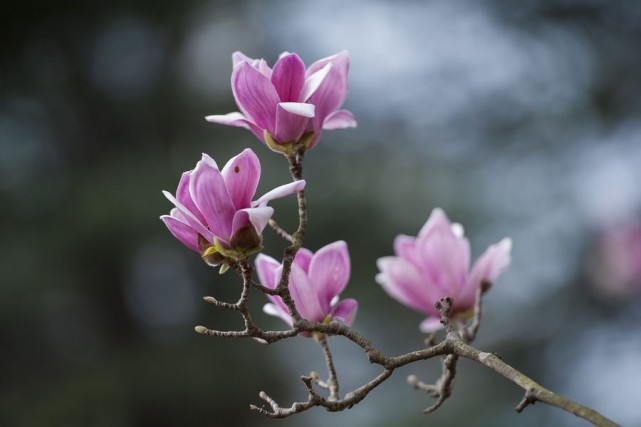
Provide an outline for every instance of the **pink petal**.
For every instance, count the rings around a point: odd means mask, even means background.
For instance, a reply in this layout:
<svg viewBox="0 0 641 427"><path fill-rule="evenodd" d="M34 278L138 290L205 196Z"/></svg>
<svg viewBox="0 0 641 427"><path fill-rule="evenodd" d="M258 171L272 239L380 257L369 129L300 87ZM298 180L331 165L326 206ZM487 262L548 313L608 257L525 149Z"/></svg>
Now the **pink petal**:
<svg viewBox="0 0 641 427"><path fill-rule="evenodd" d="M443 326L440 321L440 316L436 317L428 317L420 323L419 327L422 332L427 333L431 333L436 331L442 328Z"/></svg>
<svg viewBox="0 0 641 427"><path fill-rule="evenodd" d="M277 271L281 265L281 264L272 257L262 254L257 255L255 262L257 275L260 283L269 288L275 289L278 281L279 277L277 279Z"/></svg>
<svg viewBox="0 0 641 427"><path fill-rule="evenodd" d="M304 102L308 101L311 96L315 93L323 81L324 81L332 67L332 63L327 63L321 68L316 71L305 79L305 83L300 97L300 101Z"/></svg>
<svg viewBox="0 0 641 427"><path fill-rule="evenodd" d="M186 216L182 214L178 208L174 207L175 208L172 208L170 212L170 216L177 220L186 224L188 224L188 220Z"/></svg>
<svg viewBox="0 0 641 427"><path fill-rule="evenodd" d="M465 286L470 259L470 252L469 241L463 237L457 237L453 231L451 225L445 216L440 216L436 210L437 215L427 233L419 236L417 240L417 254L421 262L420 266L427 279L440 288L445 295L456 298Z"/></svg>
<svg viewBox="0 0 641 427"><path fill-rule="evenodd" d="M346 52L342 52L325 60L333 65L327 75L314 93L309 99L309 103L316 105L316 115L313 121L315 130L320 130L326 117L327 117L341 106L348 92L348 87L347 76L349 68L349 58ZM321 60L311 66L307 73L313 70L315 66L320 66L323 60Z"/></svg>
<svg viewBox="0 0 641 427"><path fill-rule="evenodd" d="M198 241L198 233L190 226L168 215L162 215L160 218L165 224L171 233L181 242L186 246L198 253L200 252Z"/></svg>
<svg viewBox="0 0 641 427"><path fill-rule="evenodd" d="M277 104L275 131L274 138L281 143L294 143L300 140L308 124L310 118L314 116L315 107L310 104L290 102Z"/></svg>
<svg viewBox="0 0 641 427"><path fill-rule="evenodd" d="M260 128L267 129L270 134L274 134L274 127L276 116L276 109L277 105L280 101L276 90L270 80L263 74L247 62L240 62L234 68L232 75L232 90L237 103L242 113Z"/></svg>
<svg viewBox="0 0 641 427"><path fill-rule="evenodd" d="M260 163L254 152L250 149L245 149L243 152L229 160L221 172L225 182L227 190L236 209L242 209L250 207L252 199L256 191L260 177L261 171Z"/></svg>
<svg viewBox="0 0 641 427"><path fill-rule="evenodd" d="M259 71L268 78L270 78L272 72L270 67L269 67L264 59L253 59L245 55L241 52L237 51L232 54L232 60L234 67L238 64L242 62L246 62Z"/></svg>
<svg viewBox="0 0 641 427"><path fill-rule="evenodd" d="M176 206L181 215L180 217L174 214L173 217L178 219L188 225L195 230L209 241L213 241L213 236L212 232L208 229L183 205L177 200L168 191L162 191L163 195L172 203Z"/></svg>
<svg viewBox="0 0 641 427"><path fill-rule="evenodd" d="M234 112L223 115L210 115L205 117L206 120L210 122L229 126L245 128L251 130L254 135L264 142L263 130L257 126L251 121L245 117L242 113L237 112Z"/></svg>
<svg viewBox="0 0 641 427"><path fill-rule="evenodd" d="M239 63L245 61L251 64L254 60L246 55L239 51L235 51L237 52L232 53L232 61L234 66Z"/></svg>
<svg viewBox="0 0 641 427"><path fill-rule="evenodd" d="M282 265L274 259L264 254L259 254L256 258L256 269L259 280L262 285L272 289L276 288L282 276ZM273 306L278 309L279 312L291 318L288 309L280 297L272 295L267 295Z"/></svg>
<svg viewBox="0 0 641 427"><path fill-rule="evenodd" d="M444 295L436 288L427 284L421 274L414 266L404 259L397 257L384 257L378 259L377 263L380 273L376 275L376 280L390 296L405 305L418 311L428 314L435 314L436 310L433 304Z"/></svg>
<svg viewBox="0 0 641 427"><path fill-rule="evenodd" d="M342 292L346 285L350 276L351 266L347 244L343 241L338 241L325 246L316 252L312 258L309 268L309 277L315 286L318 299L325 310L328 309L333 298Z"/></svg>
<svg viewBox="0 0 641 427"><path fill-rule="evenodd" d="M411 263L418 268L422 264L422 260L418 256L416 248L416 238L411 236L402 235L398 235L394 241L394 251L397 256L403 258Z"/></svg>
<svg viewBox="0 0 641 427"><path fill-rule="evenodd" d="M293 326L293 319L289 313L289 312L284 310L283 308L278 305L272 303L264 304L263 311L267 314L273 316L278 317L285 321L290 327Z"/></svg>
<svg viewBox="0 0 641 427"><path fill-rule="evenodd" d="M356 315L358 308L358 302L354 299L349 298L341 301L333 307L331 314L334 319L340 321L348 326L352 324Z"/></svg>
<svg viewBox="0 0 641 427"><path fill-rule="evenodd" d="M357 123L353 116L352 112L345 110L337 110L327 116L324 121L322 127L323 129L328 130L336 129L355 128L357 125Z"/></svg>
<svg viewBox="0 0 641 427"><path fill-rule="evenodd" d="M511 258L510 254L512 245L511 238L504 238L499 242L488 247L485 252L481 255L475 263L469 276L466 291L467 297L474 298L476 290L483 280L493 283L501 272L509 265Z"/></svg>
<svg viewBox="0 0 641 427"><path fill-rule="evenodd" d="M338 53L318 60L311 64L307 71L308 78L313 74L324 67L330 62L334 67L338 66L343 73L347 74L349 67L349 57L348 52L344 50Z"/></svg>
<svg viewBox="0 0 641 427"><path fill-rule="evenodd" d="M236 210L227 190L224 179L219 170L208 161L209 156L203 154L203 159L199 161L190 178L190 194L194 202L205 218L212 233L224 240L229 241L232 229L232 222Z"/></svg>
<svg viewBox="0 0 641 427"><path fill-rule="evenodd" d="M300 267L306 273L308 273L311 260L314 254L309 250L305 248L300 248L297 253L294 259L294 263Z"/></svg>
<svg viewBox="0 0 641 427"><path fill-rule="evenodd" d="M189 192L189 184L191 171L183 173L179 182L176 192L176 199L196 217L201 223L205 223L205 219L194 203Z"/></svg>
<svg viewBox="0 0 641 427"><path fill-rule="evenodd" d="M429 218L419 232L418 237L424 236L429 233L432 228L437 227L451 227L451 223L444 211L440 208L434 208L430 214Z"/></svg>
<svg viewBox="0 0 641 427"><path fill-rule="evenodd" d="M271 80L282 102L298 102L305 82L305 65L298 55L292 53L281 56L274 66L273 71L271 76Z"/></svg>
<svg viewBox="0 0 641 427"><path fill-rule="evenodd" d="M271 218L274 212L273 208L266 206L250 208L239 210L234 216L231 235L233 236L238 230L250 223L251 223L258 234L261 235L270 218Z"/></svg>
<svg viewBox="0 0 641 427"><path fill-rule="evenodd" d="M297 309L303 318L313 321L322 321L329 313L322 308L314 288L314 284L310 280L303 270L298 267L297 265L293 264L291 270L289 278L289 287L290 293Z"/></svg>
<svg viewBox="0 0 641 427"><path fill-rule="evenodd" d="M298 192L303 190L305 186L305 180L299 180L278 187L270 191L262 196L257 200L251 203L252 207L265 206L269 201L287 196Z"/></svg>

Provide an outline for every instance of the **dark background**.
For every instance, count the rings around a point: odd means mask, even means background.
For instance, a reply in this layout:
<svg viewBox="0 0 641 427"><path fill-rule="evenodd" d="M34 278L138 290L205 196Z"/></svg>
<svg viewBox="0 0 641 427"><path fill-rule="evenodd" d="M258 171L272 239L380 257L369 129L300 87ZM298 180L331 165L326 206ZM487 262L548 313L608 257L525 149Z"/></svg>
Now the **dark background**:
<svg viewBox="0 0 641 427"><path fill-rule="evenodd" d="M483 368L462 360L453 397L434 415L420 414L432 401L404 384L409 373L429 382L441 370L436 360L405 367L353 409L335 415L316 409L284 421L269 420L247 410L263 389L284 404L306 398L298 376L325 369L312 340L296 339L266 347L254 342L213 339L195 334L194 325L239 329L238 319L204 304L201 295L234 301L240 286L231 272L221 277L170 235L157 217L171 209L160 190L174 190L181 172L192 168L204 151L222 164L248 146L257 152L264 168L259 194L288 181L285 160L263 147L247 131L208 124L203 116L236 111L230 88L231 53L236 50L273 62L282 51L297 51L307 63L347 48L351 54L350 92L346 104L359 122L358 129L327 132L305 161L310 224L307 245L312 251L339 238L348 241L353 263L352 279L343 296L359 298L361 306L354 327L389 355L420 348L419 315L390 300L374 281L376 258L390 254L396 233L416 234L433 207L442 206L453 220L464 223L476 258L486 246L510 235L514 241L513 264L487 297L487 313L476 345L501 357L544 385L596 409L625 425L640 425L639 395L641 348L639 277L620 284L599 250L600 237L610 229L638 220L641 204L641 3L636 1L337 1L144 1L62 2L21 1L4 6L0 21L0 273L0 425L9 427L287 425L325 426L450 425L503 426L586 425L572 416L539 404L518 415L511 409L523 396L519 388ZM377 373L354 345L332 338L343 392L360 385ZM277 220L291 229L295 224L294 198L275 203ZM281 328L282 323L259 312L265 297L253 295L255 317L264 327ZM277 257L283 244L266 231L266 253Z"/></svg>

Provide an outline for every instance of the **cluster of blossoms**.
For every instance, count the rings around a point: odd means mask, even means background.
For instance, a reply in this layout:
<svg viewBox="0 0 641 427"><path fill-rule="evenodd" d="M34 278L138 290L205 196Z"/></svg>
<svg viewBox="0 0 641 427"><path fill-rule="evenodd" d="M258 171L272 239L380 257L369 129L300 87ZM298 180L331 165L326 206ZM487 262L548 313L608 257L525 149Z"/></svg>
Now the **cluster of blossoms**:
<svg viewBox="0 0 641 427"><path fill-rule="evenodd" d="M307 214L302 165L304 155L318 143L323 130L356 127L352 112L340 109L348 90L349 56L344 52L319 60L307 68L297 54L283 53L271 69L263 59L254 60L237 51L233 55L232 90L240 112L205 117L210 122L249 129L265 146L287 158L293 182L279 186L254 200L261 173L261 165L255 153L249 148L229 160L222 169L205 153L194 169L183 173L174 195L163 192L175 208L161 218L171 233L186 246L199 254L208 265L220 267L221 274L231 267L243 278L243 286L237 303L221 302L212 297L203 298L208 302L240 314L246 327L240 331L219 331L196 325L197 333L221 337L252 338L262 343L270 343L299 335L312 338L321 346L329 378L323 382L315 372L301 378L307 390L307 400L283 407L263 391L259 395L267 405L250 405L250 409L274 418L282 418L318 406L334 411L351 408L399 368L413 362L441 356L443 372L435 384L425 384L412 375L407 380L415 388L437 399L425 412L436 410L451 395L458 357L471 359L500 373L525 390L525 395L515 409L519 412L537 401L551 404L601 426L617 426L596 412L545 389L492 354L469 346L476 336L481 316L481 296L509 264L512 242L508 237L492 245L471 265L470 245L460 224L451 223L443 209L435 208L416 236L398 235L394 241L394 255L378 258L376 281L388 295L402 304L426 316L419 326L421 331L431 333L445 325L447 333L444 340L437 344L429 337L427 347L401 356L387 357L351 327L359 308L358 302L353 298L339 299L350 278L351 263L347 245L344 241L330 243L314 252L302 247L307 225ZM337 374L327 339L328 335L341 335L358 345L367 355L369 361L383 368L373 379L341 397ZM605 253L603 267L617 272L625 290L641 280L641 225L604 238ZM265 313L281 318L291 328L283 331L264 331L253 322L248 301L251 289L258 289L270 300L264 307ZM269 201L296 194L298 203L298 229L291 235L273 220L274 209L268 205ZM288 243L281 260L262 254L263 232L268 225ZM321 396L315 388L326 389L327 397ZM248 259L256 253L254 270Z"/></svg>
<svg viewBox="0 0 641 427"><path fill-rule="evenodd" d="M237 51L233 56L232 90L240 112L208 116L207 121L248 129L273 150L289 155L296 150L308 151L317 143L323 129L353 128L357 123L349 111L339 109L347 95L348 55L344 52L319 60L307 68L297 54L283 53L272 69L264 60L254 60ZM262 233L274 213L268 202L303 190L306 181L300 180L278 187L252 202L261 174L260 163L252 150L247 149L230 160L220 171L214 160L205 154L193 170L183 173L174 196L164 191L164 195L176 206L161 218L172 234L185 245L198 253L211 265L222 265L221 272L233 261L244 259L262 250ZM398 235L394 242L395 255L378 259L379 272L375 279L391 297L427 316L419 327L427 333L439 327L439 313L433 304L447 295L455 301L449 314L456 319L466 319L472 315L478 288L485 282L491 284L510 261L511 241L507 238L489 247L470 270L470 245L460 224L451 224L443 210L436 208L416 237ZM338 241L313 252L301 247L294 257L288 280L288 289L298 312L303 319L319 322L338 320L349 326L353 322L359 304L353 299L338 300L349 279L351 266L346 242ZM255 260L258 277L264 287L275 290L282 277L283 263L261 253ZM268 295L269 301L264 312L281 318L291 326L293 322L292 315L279 295Z"/></svg>

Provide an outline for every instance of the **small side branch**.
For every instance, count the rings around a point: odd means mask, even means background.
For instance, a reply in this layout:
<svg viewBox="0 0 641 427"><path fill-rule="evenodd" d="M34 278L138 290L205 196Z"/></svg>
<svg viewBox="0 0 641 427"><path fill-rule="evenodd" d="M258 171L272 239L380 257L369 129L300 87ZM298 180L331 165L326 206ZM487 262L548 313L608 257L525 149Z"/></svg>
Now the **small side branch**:
<svg viewBox="0 0 641 427"><path fill-rule="evenodd" d="M345 395L344 399L334 400L326 399L317 394L312 387L313 377L301 377L308 391L308 399L304 402L295 402L289 407L282 407L264 392L260 392L259 396L270 405L271 412L263 407L259 407L255 405L250 405L250 410L258 412L271 418L283 418L303 412L313 407L320 406L332 412L336 412L351 408L362 400L375 388L391 376L393 370L384 370L383 372L366 384L351 392Z"/></svg>
<svg viewBox="0 0 641 427"><path fill-rule="evenodd" d="M463 339L468 343L473 342L478 332L483 312L483 307L482 302L484 294L491 288L491 283L484 280L481 283L476 293L476 297L474 310L474 314L471 322L469 326L465 327L465 326L462 327L460 332Z"/></svg>
<svg viewBox="0 0 641 427"><path fill-rule="evenodd" d="M314 338L321 348L324 356L328 372L328 379L325 385L329 392L329 397L327 398L331 401L335 401L339 399L339 384L338 379L334 365L332 355L328 345L326 335L322 333L314 333Z"/></svg>
<svg viewBox="0 0 641 427"><path fill-rule="evenodd" d="M276 221L272 219L270 219L268 223L269 225L274 231L277 235L285 240L289 243L291 244L295 243L295 238L278 225Z"/></svg>
<svg viewBox="0 0 641 427"><path fill-rule="evenodd" d="M413 375L409 376L407 380L409 384L413 386L417 390L425 392L430 396L437 399L435 403L423 411L425 413L430 413L436 410L451 396L453 389L453 384L456 373L456 364L459 357L455 355L451 354L443 357L442 368L442 374L435 384L427 384L419 381L417 377Z"/></svg>

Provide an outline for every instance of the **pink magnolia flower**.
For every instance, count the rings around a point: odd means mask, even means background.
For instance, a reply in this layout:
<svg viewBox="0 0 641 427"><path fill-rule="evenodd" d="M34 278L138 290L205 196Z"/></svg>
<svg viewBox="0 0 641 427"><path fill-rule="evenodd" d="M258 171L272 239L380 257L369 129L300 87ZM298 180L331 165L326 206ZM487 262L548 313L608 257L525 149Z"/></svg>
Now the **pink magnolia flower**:
<svg viewBox="0 0 641 427"><path fill-rule="evenodd" d="M345 299L339 302L338 296L345 287L349 279L351 266L347 246L344 241L337 241L318 250L315 254L305 248L301 248L294 259L291 269L288 286L297 310L304 319L320 322L332 320L338 320L349 326L353 322L359 303L353 299ZM282 265L274 259L261 253L256 259L257 274L261 283L268 288L275 289L279 282L282 275ZM267 295L271 302L264 306L264 311L268 314L279 317L292 326L293 322L292 316L280 297Z"/></svg>
<svg viewBox="0 0 641 427"><path fill-rule="evenodd" d="M312 148L320 137L322 129L334 129L355 127L356 123L350 111L338 109L343 103L348 91L347 79L349 66L348 52L344 51L337 54L317 61L306 69L302 60L294 53L283 53L271 69L263 59L258 60L252 59L239 52L235 52L232 56L234 66L231 79L233 93L240 111L222 115L207 116L206 120L216 123L249 129L263 142L266 143L265 135L277 144L299 143L303 137L310 138L306 143L308 148Z"/></svg>
<svg viewBox="0 0 641 427"><path fill-rule="evenodd" d="M259 160L252 150L248 149L229 160L221 172L213 159L204 153L194 170L183 173L177 188L175 197L166 191L162 192L175 206L169 214L160 217L172 234L186 246L202 255L206 255L209 262L215 265L223 261L225 256L235 253L241 255L258 248L262 241L262 232L273 213L273 208L267 206L268 201L301 191L305 185L305 180L300 180L278 187L252 202L259 181L261 169Z"/></svg>
<svg viewBox="0 0 641 427"><path fill-rule="evenodd" d="M376 280L390 296L407 306L427 315L426 319L420 324L420 329L425 332L437 330L440 326L440 314L434 305L439 299L450 296L453 300L453 306L450 312L452 318L466 318L474 308L476 292L483 280L492 283L510 262L511 241L508 237L487 248L469 272L470 258L470 242L464 237L462 225L450 223L443 210L435 208L429 218L416 237L398 235L393 243L396 256L380 257L377 262L380 273L376 276Z"/></svg>
<svg viewBox="0 0 641 427"><path fill-rule="evenodd" d="M632 218L611 225L601 232L594 254L594 258L590 264L590 270L592 282L596 289L603 296L613 300L620 300L641 292L641 220Z"/></svg>

